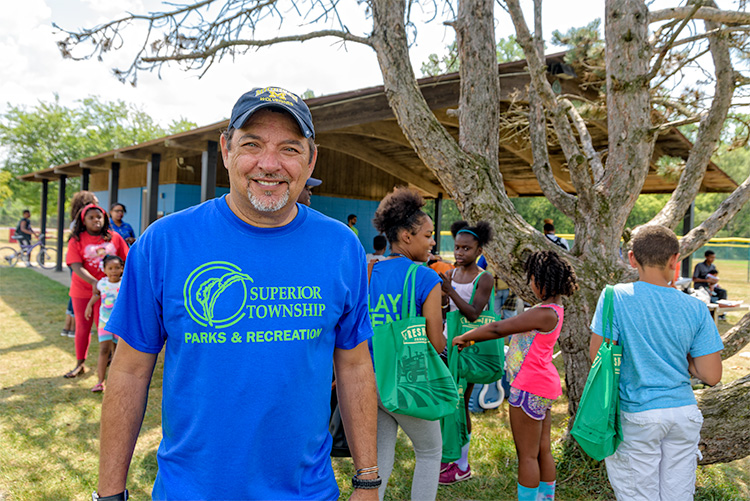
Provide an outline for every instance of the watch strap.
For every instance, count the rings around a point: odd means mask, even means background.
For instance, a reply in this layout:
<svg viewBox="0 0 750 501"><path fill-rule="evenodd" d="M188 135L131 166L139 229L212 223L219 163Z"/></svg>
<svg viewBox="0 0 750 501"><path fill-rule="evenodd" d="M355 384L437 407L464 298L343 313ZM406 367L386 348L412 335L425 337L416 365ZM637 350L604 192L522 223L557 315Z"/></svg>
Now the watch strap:
<svg viewBox="0 0 750 501"><path fill-rule="evenodd" d="M127 501L129 498L129 493L127 489L122 492L114 495L104 497L100 497L95 490L92 494L92 501Z"/></svg>

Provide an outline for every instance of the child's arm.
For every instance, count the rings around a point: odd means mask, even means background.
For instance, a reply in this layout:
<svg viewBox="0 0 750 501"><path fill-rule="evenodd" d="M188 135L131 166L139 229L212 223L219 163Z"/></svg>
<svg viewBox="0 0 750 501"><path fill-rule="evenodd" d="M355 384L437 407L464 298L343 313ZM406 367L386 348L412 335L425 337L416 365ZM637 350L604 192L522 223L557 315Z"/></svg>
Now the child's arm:
<svg viewBox="0 0 750 501"><path fill-rule="evenodd" d="M95 303L99 300L100 296L100 292L95 284L93 287L93 293L91 298L89 302L86 307L84 315L87 320L91 318L93 311L93 307Z"/></svg>
<svg viewBox="0 0 750 501"><path fill-rule="evenodd" d="M486 341L508 336L508 335L535 330L542 332L548 332L554 329L558 321L558 317L555 311L551 308L545 308L538 307L526 311L518 315L502 321L489 323L454 338L453 345L458 346L460 350L476 342Z"/></svg>
<svg viewBox="0 0 750 501"><path fill-rule="evenodd" d="M465 316L469 322L473 322L477 320L489 302L494 280L490 273L486 272L479 278L479 281L472 305L462 299L453 287L450 280L444 280L443 285L443 293L448 297L453 300L461 314Z"/></svg>
<svg viewBox="0 0 750 501"><path fill-rule="evenodd" d="M723 370L721 356L721 352L716 352L710 354L693 358L688 354L688 367L689 373L702 381L709 386L713 386L719 383L721 379Z"/></svg>

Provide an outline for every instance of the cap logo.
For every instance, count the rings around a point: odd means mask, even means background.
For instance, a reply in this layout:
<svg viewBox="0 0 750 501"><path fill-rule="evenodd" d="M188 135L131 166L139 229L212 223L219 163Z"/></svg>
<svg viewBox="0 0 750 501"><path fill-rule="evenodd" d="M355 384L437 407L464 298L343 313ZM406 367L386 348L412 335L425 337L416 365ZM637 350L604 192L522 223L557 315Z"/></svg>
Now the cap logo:
<svg viewBox="0 0 750 501"><path fill-rule="evenodd" d="M290 106L294 106L298 102L299 98L294 94L282 88L266 87L266 88L255 90L255 97L262 101L277 102Z"/></svg>

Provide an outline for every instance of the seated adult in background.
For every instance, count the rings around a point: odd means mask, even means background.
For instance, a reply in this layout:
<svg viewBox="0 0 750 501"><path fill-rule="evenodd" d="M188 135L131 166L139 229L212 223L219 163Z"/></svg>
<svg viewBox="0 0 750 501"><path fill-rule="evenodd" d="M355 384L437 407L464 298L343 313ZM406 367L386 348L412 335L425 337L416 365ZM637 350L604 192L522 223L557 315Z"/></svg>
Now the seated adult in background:
<svg viewBox="0 0 750 501"><path fill-rule="evenodd" d="M374 237L373 242L374 253L370 253L366 254L366 259L368 263L371 261L378 261L382 260L386 258L385 253L387 246L387 238L383 235L378 235Z"/></svg>
<svg viewBox="0 0 750 501"><path fill-rule="evenodd" d="M710 294L711 285L714 285L713 291L716 295L712 295L712 302L727 298L727 291L719 286L713 284L717 284L718 280L715 276L717 272L714 265L715 257L715 252L711 250L707 250L704 254L705 258L703 262L697 263L694 269L693 276L694 287L708 289ZM712 278L707 275L714 275Z"/></svg>
<svg viewBox="0 0 750 501"><path fill-rule="evenodd" d="M110 210L110 215L111 229L120 235L130 247L136 240L134 231L131 225L123 221L124 214L126 213L126 207L121 203L117 203L112 204Z"/></svg>

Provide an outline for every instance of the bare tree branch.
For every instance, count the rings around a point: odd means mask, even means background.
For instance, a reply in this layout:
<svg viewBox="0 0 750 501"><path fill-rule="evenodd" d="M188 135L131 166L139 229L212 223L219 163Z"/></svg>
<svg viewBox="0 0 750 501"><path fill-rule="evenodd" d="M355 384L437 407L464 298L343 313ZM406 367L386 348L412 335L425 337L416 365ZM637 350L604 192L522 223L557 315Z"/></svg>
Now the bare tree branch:
<svg viewBox="0 0 750 501"><path fill-rule="evenodd" d="M737 323L722 336L724 347L721 353L722 360L725 360L735 355L747 345L750 340L750 313L743 316Z"/></svg>
<svg viewBox="0 0 750 501"><path fill-rule="evenodd" d="M682 219L688 207L700 189L700 185L711 157L715 150L732 100L734 89L734 72L727 40L723 36L711 35L709 39L709 45L713 60L716 79L714 90L714 96L709 111L701 121L696 139L681 176L678 185L667 203L657 215L652 219L651 223L663 225L673 229L677 226ZM710 31L718 28L717 22L705 21L706 29Z"/></svg>
<svg viewBox="0 0 750 501"><path fill-rule="evenodd" d="M676 7L649 12L649 23L653 23L673 19L683 19L692 16L693 18L719 23L746 24L750 24L750 13L735 11L727 11L712 7L702 7L693 13L693 7Z"/></svg>
<svg viewBox="0 0 750 501"><path fill-rule="evenodd" d="M700 4L696 4L691 7L691 13L683 19L679 26L675 29L667 42L663 46L659 52L658 56L649 73L646 77L650 82L658 73L667 54L673 46L674 42L682 31L688 24L695 13L700 8Z"/></svg>
<svg viewBox="0 0 750 501"><path fill-rule="evenodd" d="M302 42L314 39L326 37L334 37L342 39L344 41L351 41L367 45L371 45L370 39L353 35L347 32L336 30L323 30L299 35L280 37L264 40L225 40L215 45L208 48L204 51L155 57L142 57L142 61L148 63L189 60L204 59L208 58L222 52L231 47L239 46L252 47L261 47L273 45L286 42Z"/></svg>
<svg viewBox="0 0 750 501"><path fill-rule="evenodd" d="M539 95L544 105L550 112L550 116L564 154L566 158L571 175L571 180L575 187L579 199L592 198L592 181L585 164L585 157L581 152L576 140L572 126L568 120L566 110L559 104L550 84L546 78L546 65L539 55L527 26L518 0L507 0L506 4L516 30L516 40L522 47L527 58L533 91ZM595 202L591 201L585 205L595 206Z"/></svg>
<svg viewBox="0 0 750 501"><path fill-rule="evenodd" d="M721 203L715 212L700 225L696 227L680 240L680 254L684 257L694 252L706 243L722 228L728 223L750 198L750 177L748 177L728 198Z"/></svg>
<svg viewBox="0 0 750 501"><path fill-rule="evenodd" d="M591 166L594 183L601 181L604 176L604 167L602 163L600 154L595 150L592 139L589 133L588 128L578 111L568 99L559 99L561 106L566 109L569 116L578 133L581 144L587 158L587 163Z"/></svg>
<svg viewBox="0 0 750 501"><path fill-rule="evenodd" d="M708 113L701 113L701 114L684 119L665 123L651 129L652 132L655 133L664 132L672 128L695 123L699 122L706 117Z"/></svg>
<svg viewBox="0 0 750 501"><path fill-rule="evenodd" d="M671 44L671 48L701 40L713 35L725 35L737 32L750 32L750 27L746 26L732 26L708 31L697 35L676 41Z"/></svg>

